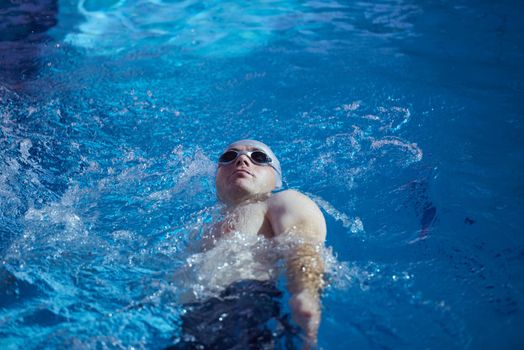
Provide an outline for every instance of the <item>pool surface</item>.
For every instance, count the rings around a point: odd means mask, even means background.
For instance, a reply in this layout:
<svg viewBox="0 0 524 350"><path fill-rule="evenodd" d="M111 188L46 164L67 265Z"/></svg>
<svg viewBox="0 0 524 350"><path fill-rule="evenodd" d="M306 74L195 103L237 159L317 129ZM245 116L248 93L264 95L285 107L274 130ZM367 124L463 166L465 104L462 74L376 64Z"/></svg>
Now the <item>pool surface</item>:
<svg viewBox="0 0 524 350"><path fill-rule="evenodd" d="M0 1L0 349L161 349L171 344L179 329L183 288L199 289L202 285L184 285L179 273L200 257L192 253L191 244L216 214L215 162L224 146L240 138L258 138L271 146L282 163L284 187L307 193L322 209L328 225L327 248L333 254L319 335L321 350L372 349L524 349L524 236L522 231L524 200L523 166L524 58L524 3L513 1L425 1L389 0L348 2L344 1L46 0L18 1Z"/></svg>

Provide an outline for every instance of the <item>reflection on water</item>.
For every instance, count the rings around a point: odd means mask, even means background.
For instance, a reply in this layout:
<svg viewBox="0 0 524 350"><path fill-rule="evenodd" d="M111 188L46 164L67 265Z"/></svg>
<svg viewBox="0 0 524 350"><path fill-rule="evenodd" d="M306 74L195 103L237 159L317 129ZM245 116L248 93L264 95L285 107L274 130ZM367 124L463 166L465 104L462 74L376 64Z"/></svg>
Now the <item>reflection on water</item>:
<svg viewBox="0 0 524 350"><path fill-rule="evenodd" d="M77 6L78 12L85 18L77 27L77 32L69 33L64 40L74 45L88 50L93 55L110 54L123 50L129 50L131 42L144 46L167 45L183 54L209 55L226 57L242 54L267 44L274 31L285 30L300 24L301 20L297 18L295 8L299 2L291 1L272 2L232 1L213 1L203 3L199 1L122 1L104 2L89 0L79 0Z"/></svg>
<svg viewBox="0 0 524 350"><path fill-rule="evenodd" d="M346 36L327 41L318 34L330 27L342 33L349 31L365 36L396 37L411 35L412 19L421 12L417 6L401 0L380 4L364 2L348 4L331 1L327 2L286 0L274 1L210 1L203 3L195 0L177 1L165 1L149 0L129 1L123 0L113 1L78 0L75 11L82 17L74 27L74 31L66 34L65 41L77 47L85 49L88 55L108 55L141 47L167 46L181 55L191 55L221 57L233 57L250 53L284 37L294 38L292 42L307 51L325 53L342 45L352 45ZM293 50L293 45L287 49Z"/></svg>

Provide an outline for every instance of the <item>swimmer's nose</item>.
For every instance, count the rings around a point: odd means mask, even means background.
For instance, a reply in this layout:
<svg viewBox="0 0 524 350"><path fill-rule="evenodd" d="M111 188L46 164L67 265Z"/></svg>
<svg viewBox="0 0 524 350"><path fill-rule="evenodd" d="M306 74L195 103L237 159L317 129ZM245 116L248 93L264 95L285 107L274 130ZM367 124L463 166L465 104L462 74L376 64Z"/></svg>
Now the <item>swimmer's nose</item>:
<svg viewBox="0 0 524 350"><path fill-rule="evenodd" d="M246 154L243 154L239 156L236 161L236 166L240 166L243 165L248 166L250 165L249 158Z"/></svg>

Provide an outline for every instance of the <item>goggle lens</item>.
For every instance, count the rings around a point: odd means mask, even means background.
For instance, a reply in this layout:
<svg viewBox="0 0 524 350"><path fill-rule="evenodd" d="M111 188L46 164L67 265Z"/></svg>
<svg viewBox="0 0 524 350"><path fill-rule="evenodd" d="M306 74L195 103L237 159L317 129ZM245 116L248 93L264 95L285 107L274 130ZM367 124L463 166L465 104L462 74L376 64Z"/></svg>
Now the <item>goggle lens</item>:
<svg viewBox="0 0 524 350"><path fill-rule="evenodd" d="M262 164L266 164L271 162L271 160L264 152L258 151L253 151L255 152L251 153L251 158L254 162Z"/></svg>
<svg viewBox="0 0 524 350"><path fill-rule="evenodd" d="M235 160L238 154L238 152L234 151L227 151L220 156L219 161L221 163L227 163L231 162Z"/></svg>
<svg viewBox="0 0 524 350"><path fill-rule="evenodd" d="M219 163L226 164L233 162L241 154L247 154L250 159L254 162L258 164L271 164L271 158L265 153L261 151L245 152L240 152L233 150L229 150L222 154L219 159Z"/></svg>

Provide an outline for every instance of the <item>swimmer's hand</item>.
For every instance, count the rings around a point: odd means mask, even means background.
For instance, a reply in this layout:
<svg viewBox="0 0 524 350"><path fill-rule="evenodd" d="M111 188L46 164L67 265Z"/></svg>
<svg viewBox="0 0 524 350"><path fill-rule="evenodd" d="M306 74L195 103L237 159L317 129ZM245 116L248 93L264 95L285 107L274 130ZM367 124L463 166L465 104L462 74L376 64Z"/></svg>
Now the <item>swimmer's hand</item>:
<svg viewBox="0 0 524 350"><path fill-rule="evenodd" d="M304 332L306 337L306 341L302 349L303 350L315 349L317 342L317 336L321 315L318 295L315 295L308 290L304 290L293 295L290 299L289 303L292 313L293 319L301 328Z"/></svg>

